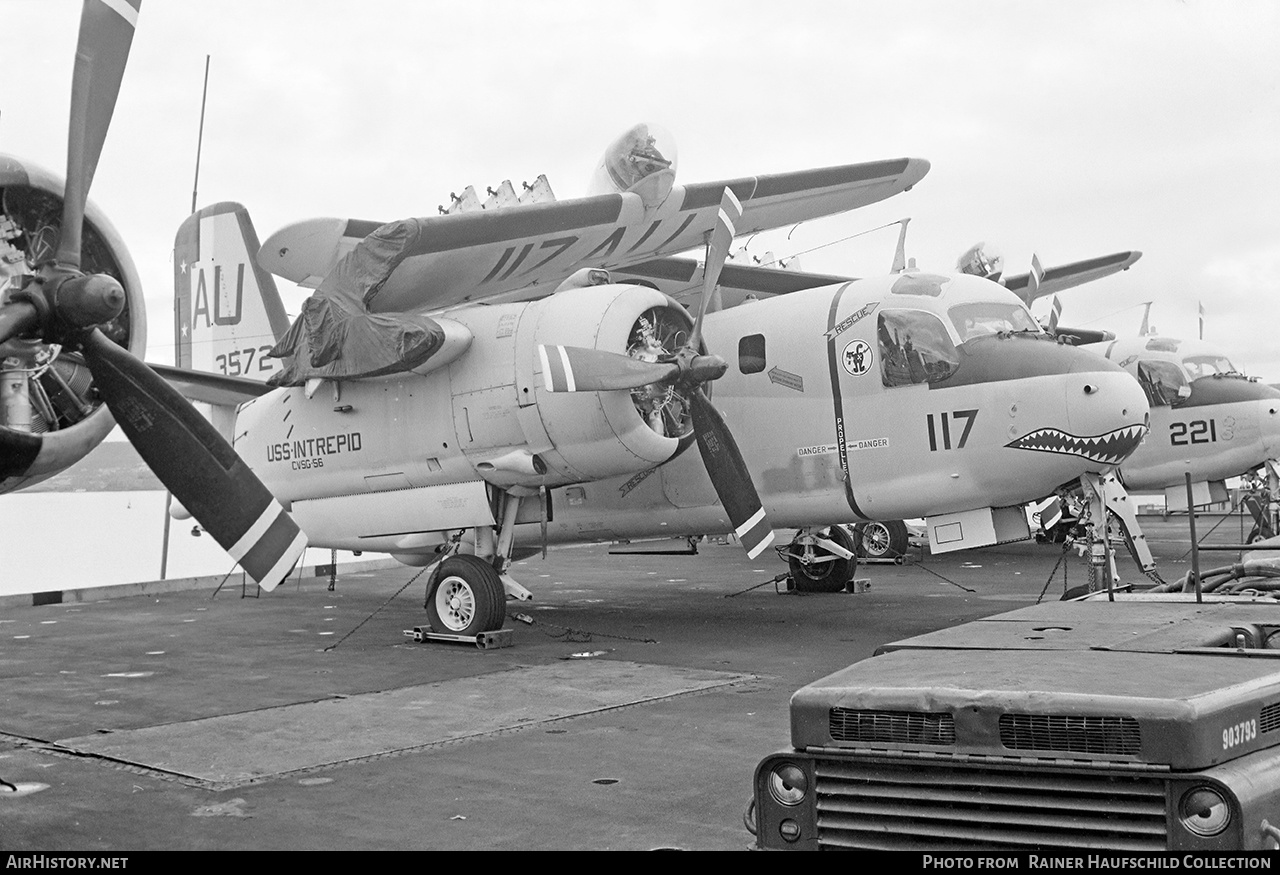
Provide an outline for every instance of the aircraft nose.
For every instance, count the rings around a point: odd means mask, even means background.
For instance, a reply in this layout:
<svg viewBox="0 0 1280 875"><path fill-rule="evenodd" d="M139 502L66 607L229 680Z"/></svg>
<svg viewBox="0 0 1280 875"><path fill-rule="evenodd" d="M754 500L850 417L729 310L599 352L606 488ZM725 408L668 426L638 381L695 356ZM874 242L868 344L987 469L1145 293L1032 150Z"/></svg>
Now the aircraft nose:
<svg viewBox="0 0 1280 875"><path fill-rule="evenodd" d="M1071 433L1080 441L1083 450L1080 454L1104 467L1117 465L1137 448L1149 429L1150 413L1148 402L1138 382L1118 367L1084 350L1077 350L1081 355L1096 358L1109 367L1086 370L1094 362L1081 362L1081 366L1072 370L1065 382L1067 418Z"/></svg>
<svg viewBox="0 0 1280 875"><path fill-rule="evenodd" d="M1016 381L1024 385L1018 392L1032 391L1025 409L1036 412L1029 417L1019 414L1030 430L1011 428L1012 440L1005 446L1087 461L1086 470L1101 470L1118 464L1138 447L1150 424L1149 404L1138 382L1115 364L1091 351L1043 340L1014 337L1007 338L991 337L966 342L961 365L947 383ZM1027 381L1034 379L1035 390Z"/></svg>

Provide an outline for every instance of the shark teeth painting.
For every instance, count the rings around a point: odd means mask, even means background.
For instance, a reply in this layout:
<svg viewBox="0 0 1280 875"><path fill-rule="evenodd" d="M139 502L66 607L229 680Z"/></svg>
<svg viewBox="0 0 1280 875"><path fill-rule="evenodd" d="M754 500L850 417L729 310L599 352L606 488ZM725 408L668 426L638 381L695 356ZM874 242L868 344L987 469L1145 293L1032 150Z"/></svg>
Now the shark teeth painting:
<svg viewBox="0 0 1280 875"><path fill-rule="evenodd" d="M1132 425L1094 436L1076 436L1054 428L1037 429L1006 444L1009 448L1076 456L1105 465L1118 465L1139 445L1147 430L1144 425Z"/></svg>

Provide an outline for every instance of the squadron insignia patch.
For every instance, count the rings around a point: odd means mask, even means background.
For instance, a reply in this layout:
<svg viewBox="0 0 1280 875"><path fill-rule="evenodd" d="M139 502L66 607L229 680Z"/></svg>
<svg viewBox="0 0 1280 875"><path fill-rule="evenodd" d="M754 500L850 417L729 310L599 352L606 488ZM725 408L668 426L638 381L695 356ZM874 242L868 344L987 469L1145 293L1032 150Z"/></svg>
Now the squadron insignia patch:
<svg viewBox="0 0 1280 875"><path fill-rule="evenodd" d="M850 342L844 349L842 356L842 363L845 370L853 376L861 376L868 372L871 368L873 356L870 345L865 340L857 339Z"/></svg>

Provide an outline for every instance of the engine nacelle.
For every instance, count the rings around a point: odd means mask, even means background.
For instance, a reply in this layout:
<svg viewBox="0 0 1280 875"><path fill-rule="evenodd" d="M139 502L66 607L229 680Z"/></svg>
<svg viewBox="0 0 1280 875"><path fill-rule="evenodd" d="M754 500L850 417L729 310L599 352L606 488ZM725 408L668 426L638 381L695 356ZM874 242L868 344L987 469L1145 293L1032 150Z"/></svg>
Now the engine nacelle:
<svg viewBox="0 0 1280 875"><path fill-rule="evenodd" d="M657 125L642 123L629 129L608 146L589 184L588 194L593 195L631 192L640 196L646 207L655 207L665 200L673 186L678 162L674 139L669 132Z"/></svg>
<svg viewBox="0 0 1280 875"><path fill-rule="evenodd" d="M34 340L14 339L0 345L0 381L5 385L5 402L0 409L0 494L51 477L83 458L114 429L114 419L93 390L91 376L79 355ZM0 154L0 302L4 300L38 264L51 259L62 214L65 180L31 163ZM127 297L119 317L100 327L103 333L141 358L146 348L144 299L138 274L119 234L92 201L86 207L80 266L85 273L106 273L121 283Z"/></svg>
<svg viewBox="0 0 1280 875"><path fill-rule="evenodd" d="M521 422L530 446L550 447L538 454L554 478L561 482L578 482L643 471L669 460L691 440L692 425L687 402L673 385L656 384L634 391L608 391L550 392L537 351L539 345L584 347L651 361L680 349L687 340L693 321L681 306L657 290L635 285L608 285L564 291L530 304L520 320L516 338L517 376L521 398L533 398L521 413Z"/></svg>

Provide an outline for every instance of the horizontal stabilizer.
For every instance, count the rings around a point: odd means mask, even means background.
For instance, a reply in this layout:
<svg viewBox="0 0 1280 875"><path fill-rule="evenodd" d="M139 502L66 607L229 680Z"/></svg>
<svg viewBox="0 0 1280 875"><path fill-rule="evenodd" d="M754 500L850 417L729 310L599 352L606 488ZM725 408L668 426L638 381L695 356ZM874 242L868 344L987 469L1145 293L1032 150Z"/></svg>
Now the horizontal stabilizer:
<svg viewBox="0 0 1280 875"><path fill-rule="evenodd" d="M150 368L188 399L217 405L234 406L261 396L271 391L271 386L257 380L220 374L193 371L166 365L149 364Z"/></svg>

